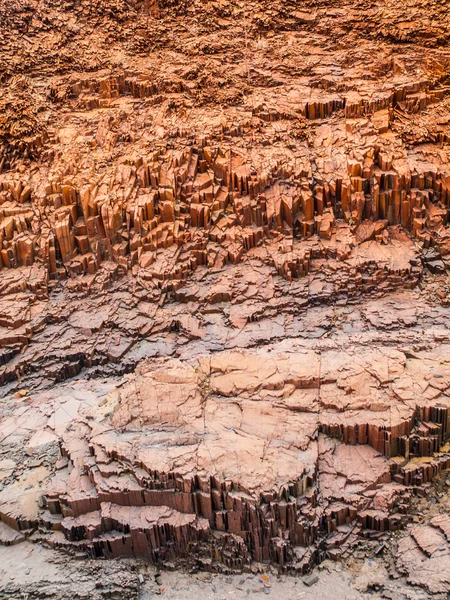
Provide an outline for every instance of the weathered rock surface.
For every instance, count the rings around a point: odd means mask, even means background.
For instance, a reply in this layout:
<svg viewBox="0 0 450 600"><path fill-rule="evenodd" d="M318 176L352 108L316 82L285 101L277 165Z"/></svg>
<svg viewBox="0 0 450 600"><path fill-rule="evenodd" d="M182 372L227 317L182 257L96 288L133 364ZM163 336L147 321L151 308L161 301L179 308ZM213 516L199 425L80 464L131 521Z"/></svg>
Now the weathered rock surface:
<svg viewBox="0 0 450 600"><path fill-rule="evenodd" d="M339 350L282 352L276 345L269 350L224 352L192 360L145 361L118 391L114 390L101 408L88 413L63 436L62 453L70 459L67 468L59 473L54 492L51 485L45 497L53 512L63 514L62 531L71 542L86 540L84 547L97 555L136 555L158 560L184 554L186 547L196 548L214 532L225 532L242 540L231 557L224 553L220 557L231 566L245 562L242 557L262 561L270 559L288 568L304 570L317 560L318 543L327 540L330 556L339 552L338 547L361 530L384 531L397 529L405 520L411 488L430 482L438 472L450 466L450 454L438 454L449 438L448 360L444 354L421 353L413 358L390 348L362 350L357 355ZM312 554L299 553L297 547L316 549ZM116 538L110 538L107 531L115 531Z"/></svg>
<svg viewBox="0 0 450 600"><path fill-rule="evenodd" d="M205 6L197 2L161 4L138 1L104 10L100 1L54 6L47 0L16 1L2 9L4 41L2 73L0 137L1 265L7 268L44 264L49 277L56 280L80 274L92 278L103 262L114 263L117 275L131 272L145 281L150 289L176 290L202 264L214 270L254 254L289 280L307 275L318 259L332 259L345 276L355 277L344 262L353 248L370 240L389 245L390 227L398 224L424 248L435 252L426 259L430 270L443 273L449 251L446 229L450 193L447 104L450 58L442 43L448 37L446 8L436 8L440 25L417 22L418 8L413 2L405 28L402 3L394 2L387 17L382 6L341 2L339 7L286 5L274 2L270 12L259 2ZM372 246L365 254L375 268L352 286L367 288L385 283L411 285L417 282L417 264L399 249L395 252L398 263L386 273L379 251ZM424 131L412 133L423 113ZM111 42L121 47L120 58L111 48ZM403 46L411 38L416 45Z"/></svg>
<svg viewBox="0 0 450 600"><path fill-rule="evenodd" d="M127 375L119 386L94 384L88 392L83 381L64 392L38 392L21 419L13 416L10 430L6 419L1 426L11 442L21 426L28 454L52 446L60 436L61 459L30 469L0 492L0 509L3 522L19 532L42 527L53 531L47 541L57 547L85 552L92 556L139 556L159 564L185 558L207 567L219 561L232 568L269 560L288 570L304 572L327 556L335 558L346 553L361 537L375 539L408 523L411 495L430 484L437 475L450 466L449 442L449 345L439 344L435 350L408 351L380 345L349 350L348 339L335 334L329 341L295 339L252 350L229 350L190 358L146 358L132 375ZM27 427L42 427L41 435L26 434Z"/></svg>
<svg viewBox="0 0 450 600"><path fill-rule="evenodd" d="M10 547L31 539L65 551L71 556L140 559L159 565L230 571L269 562L284 572L304 573L327 559L347 559L377 543L393 557L389 568L364 562L357 584L362 591L384 587L387 598L399 595L383 581L394 572L415 593L443 597L448 587L449 530L446 510L421 518L416 501L435 490L450 462L450 289L448 278L450 249L449 8L446 3L393 2L264 2L88 1L13 0L0 5L0 542ZM135 578L125 573L97 595L139 594ZM23 591L34 598L38 584ZM92 594L90 578L81 593Z"/></svg>

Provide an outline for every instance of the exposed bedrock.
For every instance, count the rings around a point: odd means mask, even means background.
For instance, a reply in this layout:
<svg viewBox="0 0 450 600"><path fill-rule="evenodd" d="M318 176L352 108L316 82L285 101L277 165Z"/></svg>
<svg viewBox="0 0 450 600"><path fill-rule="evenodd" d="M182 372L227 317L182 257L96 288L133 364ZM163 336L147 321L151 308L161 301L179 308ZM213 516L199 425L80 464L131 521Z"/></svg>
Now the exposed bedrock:
<svg viewBox="0 0 450 600"><path fill-rule="evenodd" d="M305 571L326 556L338 557L361 536L370 537L398 529L408 521L409 501L415 490L424 490L436 475L450 466L450 454L444 450L450 436L448 387L450 356L447 346L410 356L386 346L354 353L340 350L287 352L276 345L269 350L229 351L192 360L172 359L145 361L98 405L85 411L83 418L73 422L64 433L60 448L66 464L50 481L44 494L49 516L41 515L40 520L56 531L51 541L58 547L80 549L94 556L142 556L158 563L194 555L204 567L221 560L229 567L241 568L251 561L272 561L287 569ZM31 525L4 513L1 518L17 529Z"/></svg>
<svg viewBox="0 0 450 600"><path fill-rule="evenodd" d="M449 531L445 510L422 519L416 505L438 491L450 462L450 51L450 4L410 1L304 1L92 0L10 0L0 4L0 490L0 543L41 542L80 557L138 557L161 566L186 565L212 570L252 569L257 562L275 565L280 571L303 573L325 560L376 551L375 543L390 553L403 580L440 600L448 582Z"/></svg>

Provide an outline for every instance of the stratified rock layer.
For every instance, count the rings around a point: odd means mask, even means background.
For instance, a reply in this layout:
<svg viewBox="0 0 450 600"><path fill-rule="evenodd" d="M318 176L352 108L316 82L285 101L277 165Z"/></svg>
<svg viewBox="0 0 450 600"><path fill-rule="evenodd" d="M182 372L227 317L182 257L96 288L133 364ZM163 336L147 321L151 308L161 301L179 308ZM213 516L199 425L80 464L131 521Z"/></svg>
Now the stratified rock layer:
<svg viewBox="0 0 450 600"><path fill-rule="evenodd" d="M67 541L97 556L142 556L158 562L194 553L208 565L213 555L207 544L213 544L216 555L230 567L244 566L249 560L273 561L286 568L304 571L319 560L321 551L336 556L360 531L391 532L405 523L411 490L431 481L436 474L450 466L450 454L438 453L450 437L448 385L450 357L443 346L440 354L424 353L411 357L388 347L362 351L284 352L276 346L270 350L224 352L192 360L145 361L123 386L111 394L101 407L88 413L63 436L62 453L70 460L45 493L50 512L64 516L60 526Z"/></svg>
<svg viewBox="0 0 450 600"><path fill-rule="evenodd" d="M441 8L440 26L427 24L411 9L406 34L402 17L405 7L396 1L391 8L399 29L387 25L383 2L369 7L343 2L332 8L272 2L270 18L263 2L248 2L242 8L230 4L172 3L168 6L139 1L106 10L100 1L55 7L47 0L15 1L2 10L5 41L0 105L4 115L0 121L0 265L8 269L43 263L50 279L95 274L103 262L114 262L120 275L130 271L153 288L176 290L200 266L217 269L228 263L239 263L257 247L256 259L271 265L288 281L307 275L317 259L331 259L349 275L341 263L354 247L371 239L383 244L390 240L389 226L399 225L427 251L423 258L434 272L443 272L449 252L447 226L450 197L450 158L448 152L448 83L450 55L441 45L448 36L448 8ZM386 276L376 254L369 259L379 267L363 279L366 287L381 285ZM390 274L409 284L417 283L417 275L408 261ZM414 37L417 44L404 48L405 37ZM414 135L414 124L422 119L425 127ZM51 64L64 45L57 70ZM351 232L342 233L342 222L349 223ZM121 47L120 59L110 44ZM103 27L93 28L88 16Z"/></svg>
<svg viewBox="0 0 450 600"><path fill-rule="evenodd" d="M321 561L350 553L361 540L389 541L387 534L408 524L413 503L450 464L449 210L450 206L449 5L394 1L314 3L249 0L243 3L151 0L53 2L49 0L12 0L0 6L0 392L0 542L14 545L29 536L67 551L95 557L143 557L157 564L188 563L207 568L243 568L254 562L273 562L288 571L304 572ZM404 577L435 595L445 593L449 524L436 515L430 522L411 525L398 543L397 567ZM421 564L431 574L426 581L418 572Z"/></svg>

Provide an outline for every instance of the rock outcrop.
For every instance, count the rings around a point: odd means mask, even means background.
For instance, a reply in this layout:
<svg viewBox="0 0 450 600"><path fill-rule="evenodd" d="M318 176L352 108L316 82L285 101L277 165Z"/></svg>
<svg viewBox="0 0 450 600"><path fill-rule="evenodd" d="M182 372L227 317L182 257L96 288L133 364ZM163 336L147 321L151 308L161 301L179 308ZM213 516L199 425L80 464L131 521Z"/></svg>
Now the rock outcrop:
<svg viewBox="0 0 450 600"><path fill-rule="evenodd" d="M429 594L443 594L448 583L448 520L439 513L422 522L412 520L416 499L426 495L450 466L450 286L450 230L449 7L444 3L424 6L418 1L309 3L249 0L242 3L150 0L53 2L49 0L12 0L0 6L0 424L0 542L10 545L33 539L77 556L142 558L158 565L186 564L210 570L249 569L256 563L270 563L287 572L304 573L325 559L347 558L359 546L376 541L388 547L400 575Z"/></svg>

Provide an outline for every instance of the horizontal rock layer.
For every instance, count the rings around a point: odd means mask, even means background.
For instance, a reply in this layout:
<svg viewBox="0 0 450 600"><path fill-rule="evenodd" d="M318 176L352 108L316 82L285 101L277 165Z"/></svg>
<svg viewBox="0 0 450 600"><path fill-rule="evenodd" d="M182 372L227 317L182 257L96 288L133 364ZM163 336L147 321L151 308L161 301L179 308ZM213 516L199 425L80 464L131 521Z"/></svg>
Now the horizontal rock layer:
<svg viewBox="0 0 450 600"><path fill-rule="evenodd" d="M142 557L157 564L193 564L210 569L247 568L254 561L272 562L286 570L304 572L324 559L345 556L364 540L379 540L396 546L386 534L407 525L416 502L449 465L449 214L450 202L449 5L394 1L314 3L249 0L243 3L153 0L53 2L49 0L12 0L0 6L0 457L0 542L13 545L28 537L85 557ZM435 514L425 523L412 523L398 540L396 565L404 578L434 594L443 594L448 580L436 568L448 553L448 525Z"/></svg>
<svg viewBox="0 0 450 600"><path fill-rule="evenodd" d="M89 412L64 435L61 452L70 460L48 487L45 497L50 513L64 517L59 526L69 542L57 542L66 547L74 545L98 556L143 556L156 562L183 557L188 552L212 559L204 541L214 545L216 557L232 567L242 566L249 560L278 562L284 568L305 570L327 551L331 557L360 531L394 531L406 522L411 491L429 482L450 464L450 454L438 453L449 439L448 359L428 353L411 358L387 347L354 355L343 352L281 352L276 346L272 351L226 352L190 361L173 360L144 362L124 386L111 393L103 406Z"/></svg>

